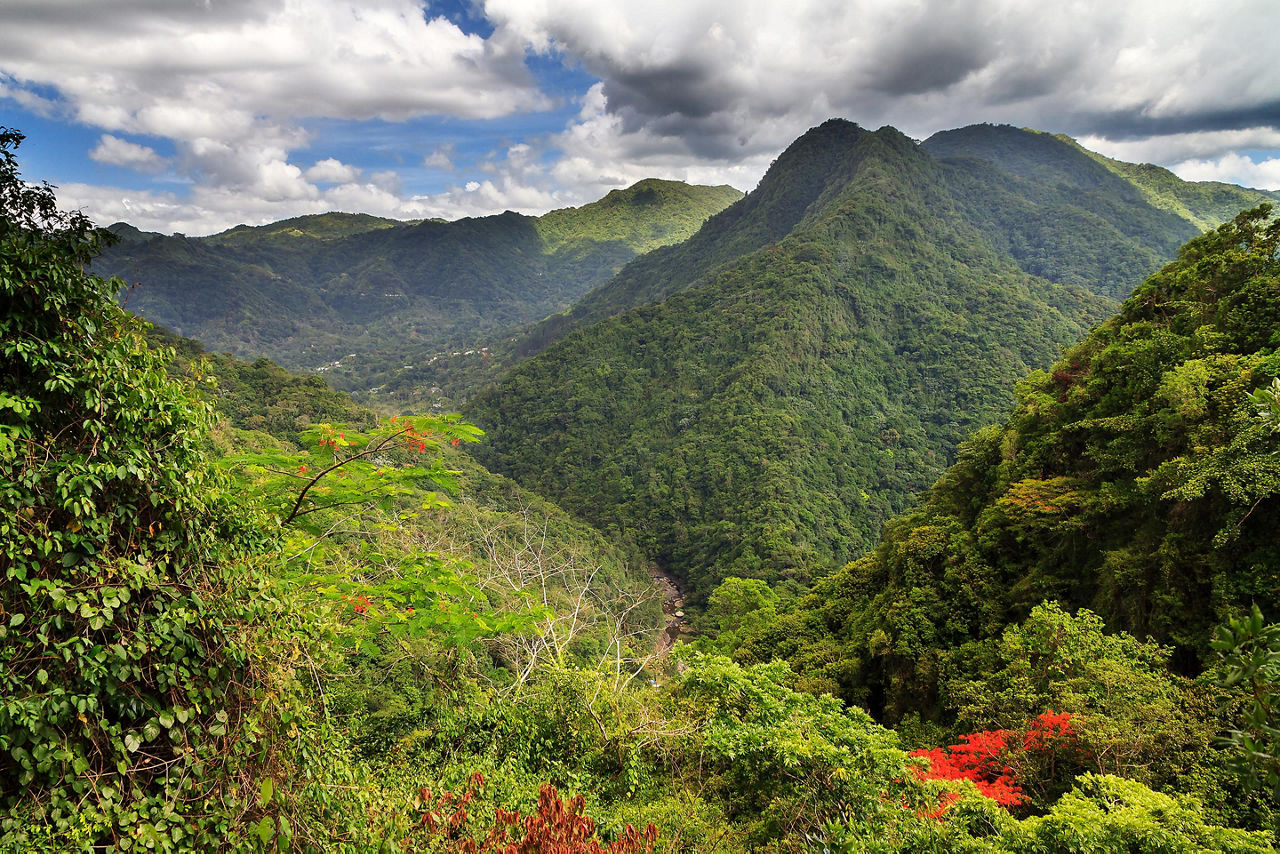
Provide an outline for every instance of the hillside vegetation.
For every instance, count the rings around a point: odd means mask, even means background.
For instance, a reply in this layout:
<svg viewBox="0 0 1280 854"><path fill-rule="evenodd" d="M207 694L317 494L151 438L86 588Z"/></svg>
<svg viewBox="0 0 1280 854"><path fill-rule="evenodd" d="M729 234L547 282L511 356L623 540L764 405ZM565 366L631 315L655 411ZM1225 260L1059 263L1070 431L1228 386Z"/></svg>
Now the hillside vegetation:
<svg viewBox="0 0 1280 854"><path fill-rule="evenodd" d="M481 460L636 544L704 595L724 576L804 582L870 547L881 525L942 472L960 439L1004 413L1015 380L1052 359L1110 311L1112 297L1166 258L1195 227L1171 213L1151 207L1140 192L1077 148L1045 134L984 126L939 135L921 147L890 128L872 133L835 120L803 136L776 161L756 192L714 217L691 240L637 259L544 332L565 337L476 397L465 411L490 433Z"/></svg>
<svg viewBox="0 0 1280 854"><path fill-rule="evenodd" d="M564 852L571 854L682 852L1274 852L1275 798L1248 781L1277 779L1271 659L1280 637L1257 613L1220 632L1221 679L1184 677L1208 623L1250 595L1274 601L1266 527L1274 524L1280 383L1271 384L1280 225L1260 209L1195 242L1072 355L1090 361L1032 379L1009 428L979 433L925 508L990 525L969 553L958 521L956 554L968 554L974 582L936 612L909 612L900 594L936 551L875 577L888 599L855 604L860 567L929 542L905 518L878 551L788 602L757 578L732 578L714 589L696 643L656 655L654 588L637 571L636 554L464 456L482 432L453 414L377 417L321 383L266 362L202 356L198 345L149 329L114 302L119 283L86 274L85 264L111 236L56 208L51 189L21 183L12 151L22 136L0 129L0 851ZM753 281L821 305L834 329L852 319L884 334L897 322L942 317L954 333L975 298L967 287L947 292L927 253L907 252L893 280L933 284L876 316L877 289L827 277L833 245L791 234L759 261L664 303L741 291L736 334L746 342L756 321L770 347L799 342L810 349L752 350L752 358L816 366L813 342L790 327L809 317L775 311ZM1024 289L988 297L1031 312L1046 289L945 218L874 217L864 206L924 154L895 132L859 135L859 169L830 197L880 265L892 262L874 229L938 235L950 253ZM1127 550L1144 607L1104 596L1089 599L1106 617L1035 598L1076 594L1089 574L1107 581L1073 519L1096 527L1109 554ZM835 684L879 711L945 670L945 689L913 706L895 730L818 689ZM886 621L866 642L874 655L918 641L921 669L857 667L857 606ZM966 649L929 648L930 639L965 635L967 595L993 597ZM1185 608L1188 631L1170 628L1173 648L1116 629L1163 631L1156 608ZM752 418L745 396L733 399L740 441L783 421L776 409ZM996 432L1004 438L995 467L969 465ZM943 204L927 173L906 201ZM750 275L795 271L805 290ZM838 298L862 297L859 314L838 315ZM946 576L927 582L939 598L956 592ZM1215 750L1210 739L1226 728L1231 750Z"/></svg>
<svg viewBox="0 0 1280 854"><path fill-rule="evenodd" d="M958 460L928 493L922 507L891 522L876 549L822 582L797 612L797 620L815 620L817 644L779 642L800 668L845 697L877 700L891 720L911 710L933 714L949 701L942 683L951 667L978 667L991 641L1045 599L1096 612L1109 627L1170 645L1173 667L1194 675L1206 664L1213 627L1255 603L1267 613L1280 612L1280 543L1274 534L1280 518L1280 437L1273 419L1261 419L1250 395L1279 375L1280 226L1263 207L1188 243L1177 260L1137 288L1118 314L1062 355L1047 372L1036 371L1019 386L1014 411L1006 422L980 431L960 447Z"/></svg>
<svg viewBox="0 0 1280 854"><path fill-rule="evenodd" d="M121 223L112 227L125 238L94 262L100 275L118 275L132 286L121 294L129 310L214 349L252 357L265 356L295 370L325 370L336 384L365 389L379 385L390 371L410 362L421 362L443 348L464 349L488 342L498 329L533 321L565 308L641 252L686 238L707 218L742 195L730 187L695 187L671 181L646 180L587 205L530 217L509 212L490 217L404 223L368 216L335 213L301 217L261 227L240 226L206 238L150 236Z"/></svg>

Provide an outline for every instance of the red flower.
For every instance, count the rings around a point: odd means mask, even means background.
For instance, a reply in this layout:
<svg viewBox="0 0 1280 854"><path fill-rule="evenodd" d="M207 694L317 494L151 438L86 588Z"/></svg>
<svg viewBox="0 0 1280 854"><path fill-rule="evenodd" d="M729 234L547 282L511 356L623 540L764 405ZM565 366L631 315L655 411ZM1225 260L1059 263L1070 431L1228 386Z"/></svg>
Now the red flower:
<svg viewBox="0 0 1280 854"><path fill-rule="evenodd" d="M948 747L913 751L910 756L929 759L929 770L915 768L915 774L919 780L968 780L974 783L980 792L1002 806L1009 807L1025 803L1028 799L1015 779L1012 770L1004 760L1014 754L1031 750L1044 753L1051 752L1062 745L1054 743L1075 738L1070 713L1058 713L1048 710L1030 721L1019 746L1017 739L1010 745L1010 736L1017 734L1004 730L985 731L963 736L961 742ZM959 795L946 792L940 799L937 809L923 814L939 820Z"/></svg>

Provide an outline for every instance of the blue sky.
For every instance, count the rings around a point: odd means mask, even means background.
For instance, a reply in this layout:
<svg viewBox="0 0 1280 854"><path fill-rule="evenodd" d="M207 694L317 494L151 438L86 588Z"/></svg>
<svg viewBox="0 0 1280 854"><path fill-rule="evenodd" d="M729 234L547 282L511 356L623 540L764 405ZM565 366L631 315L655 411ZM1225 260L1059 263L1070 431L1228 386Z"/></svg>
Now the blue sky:
<svg viewBox="0 0 1280 854"><path fill-rule="evenodd" d="M0 122L28 134L20 158L26 178L57 183L62 200L104 223L124 219L147 230L201 234L335 208L403 218L482 215L510 209L533 213L589 201L649 175L751 189L772 159L795 137L829 117L841 116L873 128L889 123L919 139L939 130L988 120L1067 133L1111 157L1163 164L1184 177L1280 189L1280 64L1274 63L1272 38L1280 29L1280 4L1270 0L1226 0L1212 5L1181 0L1050 4L1017 0L454 0L0 0Z"/></svg>

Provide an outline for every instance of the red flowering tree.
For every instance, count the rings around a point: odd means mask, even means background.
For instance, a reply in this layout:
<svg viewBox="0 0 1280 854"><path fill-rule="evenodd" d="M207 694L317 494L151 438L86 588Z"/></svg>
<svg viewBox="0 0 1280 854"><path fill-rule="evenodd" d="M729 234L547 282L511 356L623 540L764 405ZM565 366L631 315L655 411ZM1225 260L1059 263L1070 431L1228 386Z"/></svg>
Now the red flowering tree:
<svg viewBox="0 0 1280 854"><path fill-rule="evenodd" d="M915 766L915 774L919 780L967 780L974 783L980 793L1006 808L1013 808L1030 802L1022 786L1031 776L1052 778L1059 755L1078 752L1077 738L1072 726L1071 715L1048 710L1032 720L1024 730L989 730L963 736L959 742L948 747L913 751L910 756L928 759L928 767ZM937 809L926 814L939 819L960 796L955 792L944 792L940 798Z"/></svg>

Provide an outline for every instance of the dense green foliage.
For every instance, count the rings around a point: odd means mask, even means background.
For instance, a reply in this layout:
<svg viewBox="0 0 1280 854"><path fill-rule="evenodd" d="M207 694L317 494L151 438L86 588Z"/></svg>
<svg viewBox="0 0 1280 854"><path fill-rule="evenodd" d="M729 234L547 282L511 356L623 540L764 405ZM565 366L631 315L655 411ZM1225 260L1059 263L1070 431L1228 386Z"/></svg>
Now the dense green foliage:
<svg viewBox="0 0 1280 854"><path fill-rule="evenodd" d="M983 224L983 230L1027 272L1088 288L1111 297L1124 298L1135 284L1174 255L1178 247L1202 229L1172 212L1152 206L1140 191L1127 180L1103 167L1084 151L1052 136L1003 126L982 125L935 134L922 145L954 168L949 174L952 188L971 217ZM1258 202L1258 195L1239 191L1240 201L1225 217Z"/></svg>
<svg viewBox="0 0 1280 854"><path fill-rule="evenodd" d="M1205 821L1197 801L1155 792L1135 782L1114 776L1082 775L1073 790L1062 797L1047 814L1017 821L985 799L977 798L949 811L947 822L932 824L918 823L892 828L888 833L855 820L845 824L834 822L827 827L822 851L846 853L867 852L882 854L928 851L992 854L1037 854L1051 851L1066 854L1161 854L1165 852L1266 852L1274 850L1266 834L1224 828Z"/></svg>
<svg viewBox="0 0 1280 854"><path fill-rule="evenodd" d="M173 348L175 356L168 373L189 379L208 396L219 414L238 429L264 432L277 438L297 443L305 430L319 423L348 423L359 428L371 428L376 419L373 413L353 403L346 394L333 390L320 375L303 376L289 372L264 357L247 363L226 353L208 354L201 343L153 326L147 332L152 345Z"/></svg>
<svg viewBox="0 0 1280 854"><path fill-rule="evenodd" d="M1202 667L1213 627L1252 602L1272 611L1280 604L1280 545L1274 537L1280 511L1280 457L1274 420L1260 417L1251 392L1280 374L1275 321L1280 314L1280 226L1263 207L1188 243L1176 261L1139 287L1118 315L1062 356L1049 373L1037 372L1020 386L1015 411L1006 424L981 431L961 447L959 460L930 491L923 507L892 522L877 550L824 581L796 618L830 639L790 646L791 655L824 661L831 687L883 706L891 719L911 709L938 710L940 681L947 671L1047 599L1094 610L1109 626L1172 645L1172 667L1191 673Z"/></svg>
<svg viewBox="0 0 1280 854"><path fill-rule="evenodd" d="M641 252L686 238L708 217L742 195L729 187L695 187L676 182L648 180L582 207L529 217L513 213L449 222L400 223L366 216L335 214L301 217L262 227L239 227L205 238L149 236L121 224L113 227L128 237L95 262L95 269L138 284L121 295L128 309L210 347L252 357L267 356L292 369L325 370L336 385L364 390L383 384L410 365L420 369L440 351L465 350L486 342L501 328L533 321L565 308ZM416 385L435 385L431 376L417 376Z"/></svg>
<svg viewBox="0 0 1280 854"><path fill-rule="evenodd" d="M1240 686L1248 697L1240 725L1227 732L1225 740L1232 749L1232 761L1251 787L1263 786L1275 797L1280 797L1280 626L1265 623L1261 612L1255 603L1248 616L1231 620L1219 629L1212 645L1219 655L1218 672L1221 684L1228 688Z"/></svg>
<svg viewBox="0 0 1280 854"><path fill-rule="evenodd" d="M237 830L236 816L251 808L241 790L265 759L272 721L290 713L288 706L268 697L273 681L264 658L276 640L259 626L278 606L261 569L272 536L257 515L237 505L201 449L211 410L189 386L166 378L166 353L149 350L141 325L115 305L113 284L84 274L81 268L105 239L81 215L57 213L51 189L20 183L11 149L22 137L7 131L0 135L0 529L0 795L5 811L0 836L8 846L67 850L97 839L128 847L212 848Z"/></svg>
<svg viewBox="0 0 1280 854"><path fill-rule="evenodd" d="M633 310L583 330L515 369L495 388L475 398L466 413L490 433L479 459L603 527L633 539L647 555L688 581L703 597L719 579L731 575L802 583L871 545L881 524L940 473L957 441L1001 412L1013 381L1083 333L1084 322L1106 315L1106 299L1027 276L965 220L946 184L947 169L892 128L871 134L846 123L828 123L781 157L757 191L703 228L741 220L747 247L769 237L759 223L791 224L803 212L801 226L658 305ZM799 202L773 187L809 187ZM630 266L615 282L623 283L658 253ZM664 254L677 257L704 238L700 236ZM768 203L776 197L786 203L776 212Z"/></svg>
<svg viewBox="0 0 1280 854"><path fill-rule="evenodd" d="M730 577L709 594L700 647L738 657L738 662L689 647L658 655L656 595L636 556L462 453L481 433L454 414L377 418L315 379L295 377L263 359L249 365L145 328L114 304L113 284L83 273L102 236L81 217L56 213L51 191L18 182L8 132L0 137L0 503L0 800L0 848L28 851L130 850L489 851L484 828L511 828L511 838L572 840L570 851L1272 851L1273 813L1206 749L1221 699L1225 715L1247 714L1232 737L1267 775L1274 640L1258 616L1223 630L1224 679L1254 686L1253 701L1168 672L1182 650L1105 629L1099 615L1038 603L1020 623L1022 603L1077 588L971 576L975 596L1013 587L987 633L945 650L927 644L969 620L968 599L919 613L894 602L888 625L914 630L921 670L891 674L932 688L959 728L997 728L967 742L1003 746L1022 797L998 802L927 767L946 737L939 724L908 716L899 735L819 690L871 672L846 632L856 567L933 542L893 539L795 605L764 581L781 566L796 586L850 535L823 518L787 514L828 476L806 451L845 448L835 436L802 433L796 411L832 428L815 391L848 387L871 403L847 428L875 424L886 461L902 448L892 429L974 419L946 390L963 377L933 363L956 349L972 395L1000 387L970 312L989 327L1031 334L1046 295L1091 305L1085 294L1048 289L933 208L954 212L934 173L910 183L911 218L878 194L930 160L897 134L858 135L857 169L829 195L838 216L819 221L832 240L796 233L668 303L726 315L671 351L717 368L714 340L744 349L726 384L678 430L720 417L772 481L685 448L691 462L773 492L746 494L766 524L749 535L784 559L771 565L743 550L708 573L745 568L761 578ZM1054 550L1079 502L1032 488L989 496L999 515L956 493L957 482L1014 488L1034 465L1065 465L1085 485L1092 465L1152 482L1170 529L1159 529L1138 501L1106 504L1158 550L1161 570L1209 557L1226 593L1208 604L1175 598L1194 586L1152 587L1163 603L1212 620L1251 557L1275 565L1252 522L1273 520L1280 394L1262 316L1274 316L1277 227L1256 213L1199 241L1068 359L1088 357L1090 370L1031 379L994 471L953 467L925 509L991 519L984 547L1046 567L1053 553L1093 571L1084 547ZM593 364L612 397L574 404L598 412L638 384L656 401L660 385L614 359ZM930 252L885 250L920 231L947 245L947 259L987 271L988 293ZM657 378L666 307L623 316L654 337L643 368ZM909 342L920 348L892 384L870 382ZM1128 408L1127 432L1088 442L1123 415L1094 413L1102 405ZM1026 721L1058 722L1061 745L1046 745ZM881 630L864 647L879 656L902 640ZM907 598L914 607L950 591L945 580ZM334 218L331 231L394 227ZM1135 437L1173 448L1173 459L1139 447ZM924 419L907 422L912 382ZM780 661L748 662L788 650L802 670ZM1189 363L1222 367L1204 384ZM824 368L831 352L860 358ZM651 549L658 535L631 529Z"/></svg>

